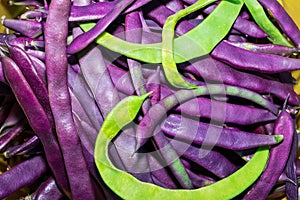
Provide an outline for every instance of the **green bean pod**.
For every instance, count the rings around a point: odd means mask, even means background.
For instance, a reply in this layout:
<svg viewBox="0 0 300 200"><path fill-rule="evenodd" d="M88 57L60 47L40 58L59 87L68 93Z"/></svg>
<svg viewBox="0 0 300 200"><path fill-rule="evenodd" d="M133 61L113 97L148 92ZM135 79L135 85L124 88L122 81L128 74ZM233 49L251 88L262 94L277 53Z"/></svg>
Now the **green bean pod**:
<svg viewBox="0 0 300 200"><path fill-rule="evenodd" d="M227 35L241 10L243 3L241 0L237 0L227 1L223 0L211 14L200 24L190 31L174 40L174 58L176 63L184 62L194 58L209 54L220 41ZM107 32L103 32L95 41L95 42L113 51L134 59L144 62L151 63L162 63L162 43L142 44L127 42L112 35ZM85 32L89 30L96 24L90 22L88 23L81 23L80 26Z"/></svg>
<svg viewBox="0 0 300 200"><path fill-rule="evenodd" d="M268 160L269 154L268 148L264 147L257 150L257 151L248 163L231 175L211 185L197 189L191 190L182 189L180 190L172 190L160 187L156 185L140 181L130 174L116 168L109 159L108 150L108 146L111 141L118 133L121 129L133 120L140 109L144 100L149 94L141 96L130 96L124 99L110 112L105 120L97 138L95 148L95 162L101 176L108 187L123 199L138 200L142 199L146 200L159 199L206 199L214 200L225 199L230 199L238 195L245 190L256 181L264 169ZM128 188L135 188L129 191ZM233 187L230 186L234 183Z"/></svg>

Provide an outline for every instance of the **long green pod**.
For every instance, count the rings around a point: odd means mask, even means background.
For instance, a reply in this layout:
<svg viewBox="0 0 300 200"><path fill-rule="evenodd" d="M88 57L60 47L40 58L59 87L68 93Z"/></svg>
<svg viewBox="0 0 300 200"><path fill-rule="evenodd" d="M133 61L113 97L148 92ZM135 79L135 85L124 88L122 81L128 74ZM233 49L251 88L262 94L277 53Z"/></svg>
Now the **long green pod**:
<svg viewBox="0 0 300 200"><path fill-rule="evenodd" d="M229 1L223 0L211 14L201 23L190 31L174 40L174 58L176 63L181 63L197 57L209 54L213 49L229 32L244 3L240 0ZM144 44L139 44L127 42L112 35L107 32L103 32L96 40L97 43L115 52L117 52L130 58L149 63L162 63L162 43ZM80 25L83 30L86 31L90 30L95 24L90 22L88 23L81 23Z"/></svg>
<svg viewBox="0 0 300 200"><path fill-rule="evenodd" d="M185 89L195 88L195 86L194 86L183 79L183 78L180 74L177 69L176 63L174 59L173 48L173 43L175 32L175 27L177 22L182 18L193 12L194 12L214 2L216 0L200 0L185 9L179 11L167 18L162 30L162 66L165 73L165 75L170 84L178 88L187 88ZM200 45L199 48L203 48Z"/></svg>
<svg viewBox="0 0 300 200"><path fill-rule="evenodd" d="M286 46L293 47L270 20L267 16L261 4L256 0L244 0L246 6L250 12L256 23L269 35L269 39L272 43Z"/></svg>
<svg viewBox="0 0 300 200"><path fill-rule="evenodd" d="M143 199L147 200L158 199L187 199L185 200L194 199L216 200L223 199L231 199L245 190L254 183L264 170L269 156L269 149L266 147L259 148L250 161L245 164L244 166L228 177L208 186L202 188L191 190L187 190L183 189L179 190L172 190L160 187L156 185L140 181L130 174L116 168L109 159L108 150L108 146L111 141L118 133L122 128L133 120L140 109L143 101L147 96L149 94L141 96L131 96L124 99L110 112L104 122L97 138L95 148L95 162L101 176L108 187L123 199L138 200Z"/></svg>

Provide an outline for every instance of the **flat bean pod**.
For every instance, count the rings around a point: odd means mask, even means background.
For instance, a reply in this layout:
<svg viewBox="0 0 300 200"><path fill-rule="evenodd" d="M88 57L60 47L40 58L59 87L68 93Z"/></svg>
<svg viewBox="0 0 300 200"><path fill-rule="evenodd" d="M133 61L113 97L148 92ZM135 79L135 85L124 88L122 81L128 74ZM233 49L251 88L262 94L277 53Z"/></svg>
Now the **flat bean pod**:
<svg viewBox="0 0 300 200"><path fill-rule="evenodd" d="M276 27L270 20L267 16L263 8L260 3L256 0L244 0L246 6L249 10L256 23L269 35L269 39L272 43L287 46L292 46Z"/></svg>
<svg viewBox="0 0 300 200"><path fill-rule="evenodd" d="M226 1L222 1L216 9L201 23L196 27L190 31L174 40L174 58L176 63L180 62L184 62L191 59L208 54L215 46L219 42L221 38L225 37L233 23L241 8L243 4L241 1L233 3ZM128 57L141 61L151 63L161 63L162 58L161 55L161 43L149 44L136 44L125 41L113 36L105 31L95 40L97 43L111 50L122 54ZM85 24L80 24L81 28L85 31L89 30L95 25L92 23L83 23ZM217 35L220 37L215 37L215 39L211 41L206 40L207 35ZM211 24L215 24L216 23L223 27L220 27L221 33L219 30L212 28ZM225 21L224 14L225 9L228 16ZM201 32L205 29L205 34Z"/></svg>

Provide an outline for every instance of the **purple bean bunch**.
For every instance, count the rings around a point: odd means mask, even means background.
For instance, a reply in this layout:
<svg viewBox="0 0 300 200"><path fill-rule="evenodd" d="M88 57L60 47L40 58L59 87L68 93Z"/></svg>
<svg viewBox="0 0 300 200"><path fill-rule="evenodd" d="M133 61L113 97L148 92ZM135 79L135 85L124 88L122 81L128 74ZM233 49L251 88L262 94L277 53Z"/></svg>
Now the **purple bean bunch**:
<svg viewBox="0 0 300 200"><path fill-rule="evenodd" d="M0 176L0 199L9 198L26 188L29 194L22 194L17 198L44 199L122 199L103 182L94 161L94 149L97 135L108 115L123 98L133 95L141 96L151 92L134 121L122 130L109 146L109 156L114 165L132 175L138 180L172 190L181 189L195 189L208 186L228 177L244 166L252 157L256 149L265 146L270 149L269 161L260 177L246 190L237 195L235 199L260 199L284 197L298 200L298 181L300 162L297 158L298 142L295 119L300 102L300 96L293 91L294 80L291 75L291 71L300 69L300 62L297 58L300 46L300 30L276 0L246 0L235 18L221 8L229 8L225 1L215 1L179 20L174 30L173 58L176 62L177 71L184 81L199 89L176 88L170 81L166 67L159 58L164 40L163 34L169 18L198 2L194 0L116 0L112 1L64 0L41 1L37 0L12 0L10 4L25 6L24 12L16 19L3 19L2 24L14 33L0 35L1 54L0 73L0 153L7 169ZM181 42L183 37L197 31L209 42L194 41L202 44L203 49L209 49L211 38L221 38L208 54L198 56L192 44ZM224 37L218 33L219 23L231 17L233 24L224 25L228 30ZM177 49L185 49L187 55L196 55L187 60L180 60ZM270 23L266 23L262 9L269 10L266 16ZM90 31L83 28L87 24L94 24ZM206 32L198 27L209 27ZM210 35L211 31L220 35Z"/></svg>

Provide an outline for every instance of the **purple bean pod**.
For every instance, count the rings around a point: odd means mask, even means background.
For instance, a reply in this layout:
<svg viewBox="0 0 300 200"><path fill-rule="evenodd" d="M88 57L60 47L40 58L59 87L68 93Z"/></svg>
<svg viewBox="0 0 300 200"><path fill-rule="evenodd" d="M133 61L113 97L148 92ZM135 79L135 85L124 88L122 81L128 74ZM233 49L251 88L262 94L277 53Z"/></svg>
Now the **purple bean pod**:
<svg viewBox="0 0 300 200"><path fill-rule="evenodd" d="M47 165L44 159L40 156L36 156L36 157L31 158L15 166L9 170L0 175L0 180L1 184L0 191L0 198L3 199L11 194L24 187L29 186L39 179L40 178L46 173L47 169Z"/></svg>
<svg viewBox="0 0 300 200"><path fill-rule="evenodd" d="M39 59L33 56L29 55L30 59L32 62L34 66L35 70L37 73L39 77L43 82L46 85L47 84L46 69L45 63Z"/></svg>
<svg viewBox="0 0 300 200"><path fill-rule="evenodd" d="M82 50L92 43L96 37L102 33L109 25L112 21L116 19L119 14L135 0L116 0L116 4L112 10L110 12L97 22L95 26L87 32L83 33L74 39L68 47L67 50L68 53L73 54L78 52Z"/></svg>
<svg viewBox="0 0 300 200"><path fill-rule="evenodd" d="M19 145L14 146L7 148L3 154L6 158L9 158L18 155L23 152L27 152L33 149L40 143L39 138L35 135L33 136L23 143Z"/></svg>
<svg viewBox="0 0 300 200"><path fill-rule="evenodd" d="M17 46L8 46L10 56L15 62L18 66L33 91L39 102L42 106L46 113L49 121L51 124L51 126L54 126L53 118L48 97L48 91L44 82L39 76L34 65L32 61L25 51Z"/></svg>
<svg viewBox="0 0 300 200"><path fill-rule="evenodd" d="M253 107L235 104L227 103L206 98L199 97L191 100L179 105L179 106L174 109L180 112L191 116L210 119L214 121L218 121L220 122L237 124L241 125L245 125L275 121L276 115L267 110L265 110ZM214 112L219 112L217 111L223 112L222 108L226 108L225 118L221 117L224 114L220 113L214 113L212 116L212 109L211 105L215 107ZM251 113L251 115L245 115L245 113Z"/></svg>
<svg viewBox="0 0 300 200"><path fill-rule="evenodd" d="M233 26L233 28L248 36L255 38L266 38L268 35L256 24L255 23L241 17L238 17L235 22Z"/></svg>
<svg viewBox="0 0 300 200"><path fill-rule="evenodd" d="M70 12L69 21L78 21L76 22L83 21L98 20L102 18L110 12L116 4L115 0L111 2L99 2L93 3L89 5L81 6L72 6Z"/></svg>
<svg viewBox="0 0 300 200"><path fill-rule="evenodd" d="M242 150L249 149L261 146L265 146L278 144L282 140L282 136L273 136L257 134L243 131L226 128L212 124L205 123L183 117L175 115L170 115L164 122L161 126L163 132L167 135L177 140L178 140L199 145L215 147L213 146L234 150Z"/></svg>
<svg viewBox="0 0 300 200"><path fill-rule="evenodd" d="M7 117L1 126L0 131L0 133L7 128L15 125L19 122L24 120L25 117L21 107L20 106L17 102L15 102L12 107Z"/></svg>
<svg viewBox="0 0 300 200"><path fill-rule="evenodd" d="M233 163L221 153L213 149L208 149L196 147L192 145L187 144L180 141L174 140L169 140L172 145L178 154L180 155L184 158L190 160L195 163L204 168L215 175L216 176L220 178L224 178L228 176L234 172L240 167Z"/></svg>
<svg viewBox="0 0 300 200"><path fill-rule="evenodd" d="M44 48L44 42L45 41L34 38L26 37L17 37L10 39L7 41L9 45L13 46L17 46L23 49L28 48L33 48L31 47L38 48Z"/></svg>
<svg viewBox="0 0 300 200"><path fill-rule="evenodd" d="M290 150L292 145L294 132L295 129L293 120L289 113L284 108L279 115L275 123L274 127L273 134L277 135L279 134L284 136L282 143L275 147L271 148L269 160L267 164L266 168L258 180L244 198L245 200L262 199L260 200L266 199L268 195L277 181L283 171L289 156Z"/></svg>
<svg viewBox="0 0 300 200"><path fill-rule="evenodd" d="M4 26L17 32L25 36L35 38L33 37L37 37L42 34L43 28L43 23L41 22L28 20L10 19L4 19L2 22Z"/></svg>
<svg viewBox="0 0 300 200"><path fill-rule="evenodd" d="M255 52L270 54L273 54L283 56L289 56L293 54L298 52L299 51L295 48L290 47L286 46L279 45L273 44L258 44L246 42L231 42L227 41L228 43L237 47L241 48Z"/></svg>
<svg viewBox="0 0 300 200"><path fill-rule="evenodd" d="M7 80L15 96L23 110L31 127L35 133L39 138L43 146L46 156L46 158L51 169L62 190L68 195L69 188L65 171L64 166L63 159L60 148L57 142L51 126L46 114L40 103L39 103L37 99L21 71L11 58L4 56L2 58L2 63Z"/></svg>
<svg viewBox="0 0 300 200"><path fill-rule="evenodd" d="M32 6L37 7L41 7L44 5L40 2L42 1L34 0L10 0L9 3L10 5L21 6Z"/></svg>
<svg viewBox="0 0 300 200"><path fill-rule="evenodd" d="M40 185L38 189L32 194L30 195L30 199L35 200L46 200L44 199L58 200L62 199L64 196L59 189L54 179L55 178L50 177Z"/></svg>
<svg viewBox="0 0 300 200"><path fill-rule="evenodd" d="M197 77L204 79L207 82L211 81L215 81L235 86L241 87L258 92L264 94L269 94L270 93L276 95L279 99L284 100L289 93L290 97L288 102L293 105L299 105L300 101L300 97L294 92L293 88L286 85L277 81L271 80L255 75L247 73L242 72L235 69L226 64L215 59L208 57L210 58L201 59L191 63L192 64L181 69L190 72ZM220 79L220 74L222 75Z"/></svg>
<svg viewBox="0 0 300 200"><path fill-rule="evenodd" d="M237 68L247 70L260 72L265 73L275 73L287 71L291 71L300 69L300 60L295 58L289 58L276 55L267 54L249 51L232 45L225 41L218 44L215 49L211 52L211 56L214 58L227 63Z"/></svg>
<svg viewBox="0 0 300 200"><path fill-rule="evenodd" d="M270 12L275 19L277 21L281 28L285 33L294 43L297 49L298 48L300 47L300 33L299 29L293 20L288 14L285 10L279 3L278 1L272 0L258 0L262 5L266 9Z"/></svg>
<svg viewBox="0 0 300 200"><path fill-rule="evenodd" d="M67 59L66 50L68 31L68 20L71 4L71 0L59 0L50 2L48 17L45 25L45 29L44 33L45 41L46 63L48 87L50 105L53 115L58 138L64 159L64 162L70 185L72 197L74 200L79 199L88 199L92 200L95 199L95 195L92 184L91 179L82 150L80 141L72 115L70 95L68 89L67 70L68 66Z"/></svg>
<svg viewBox="0 0 300 200"><path fill-rule="evenodd" d="M298 136L296 131L296 127L294 126L293 140L290 152L284 171L288 180L290 180L291 181L286 181L286 194L288 199L291 200L298 200L299 195L298 192L298 188L299 186L297 177L296 166L297 157L298 143ZM294 124L296 124L296 120L294 120Z"/></svg>
<svg viewBox="0 0 300 200"><path fill-rule="evenodd" d="M26 127L26 122L24 121L20 121L12 127L9 128L2 132L0 136L0 152L4 152L3 151L7 146L10 142L20 134L23 132Z"/></svg>

